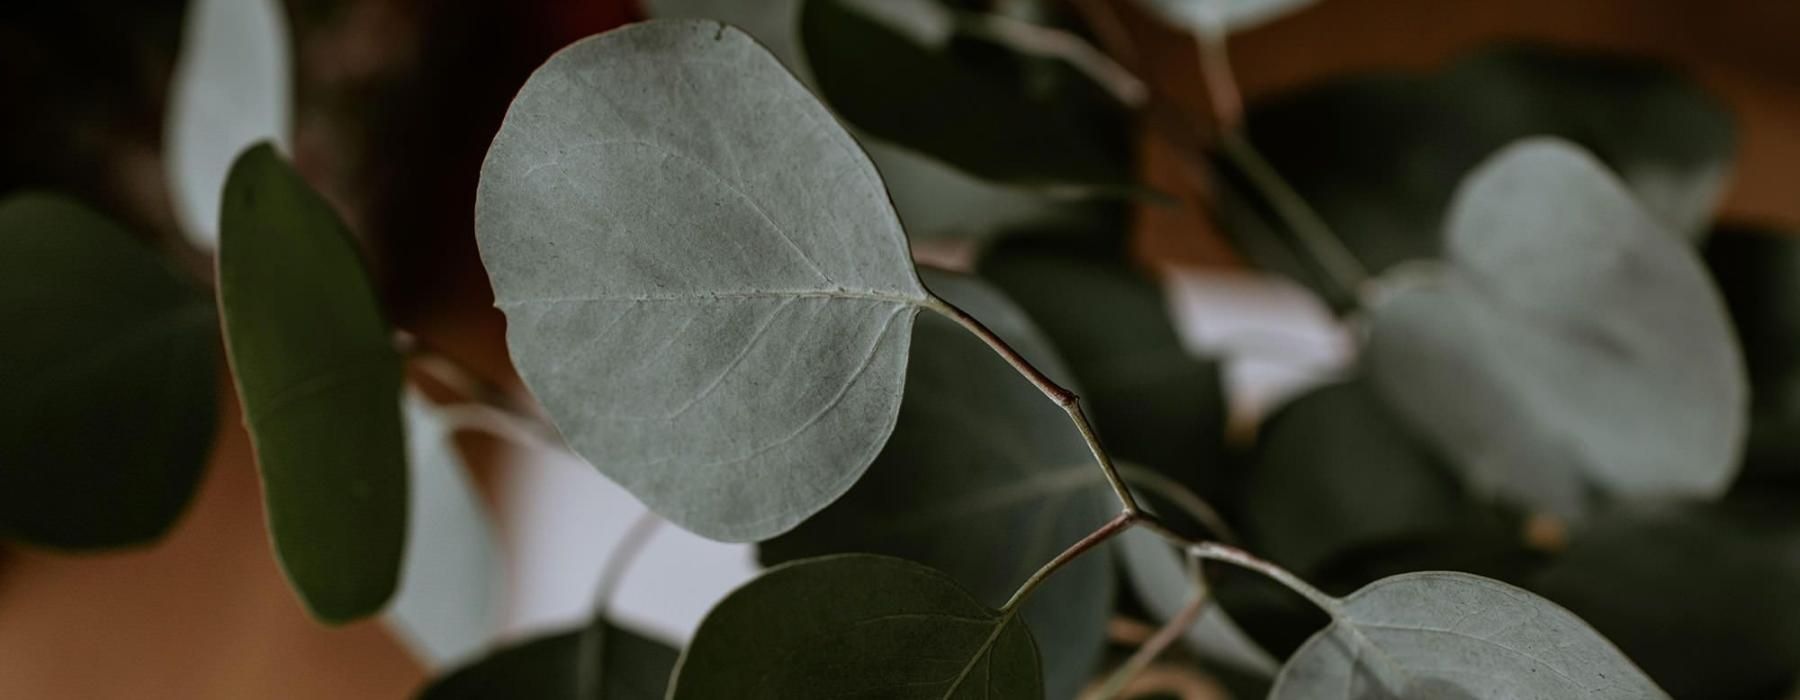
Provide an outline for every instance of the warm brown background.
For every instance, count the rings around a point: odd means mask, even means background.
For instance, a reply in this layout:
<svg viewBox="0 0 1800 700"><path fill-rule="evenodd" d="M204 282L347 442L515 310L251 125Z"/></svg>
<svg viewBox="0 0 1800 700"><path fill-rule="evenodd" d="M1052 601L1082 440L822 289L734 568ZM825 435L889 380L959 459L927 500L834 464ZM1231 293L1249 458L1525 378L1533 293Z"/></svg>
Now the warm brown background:
<svg viewBox="0 0 1800 700"><path fill-rule="evenodd" d="M145 551L78 558L21 550L0 553L0 698L404 698L421 680L421 672L376 622L330 630L312 623L286 588L268 548L247 437L229 418L220 434L207 480L189 515L163 544ZM1739 167L1726 201L1724 216L1800 229L1800 3L1779 0L1325 0L1320 6L1237 37L1232 59L1251 99L1336 74L1372 69L1425 68L1493 40L1529 38L1663 57L1684 67L1733 106L1740 121ZM435 56L426 40L422 67L438 78L417 87L425 98L471 89L455 114L412 114L432 140L402 148L408 183L374 188L408 204L355 206L366 225L397 242L388 251L419 245L439 252L426 272L387 265L394 288L425 291L395 299L402 321L453 354L500 377L507 376L497 317L487 308L468 230L475 164L512 88L534 60L466 74L481 56ZM1197 113L1204 111L1194 72L1192 48L1183 38L1140 21L1129 21L1152 80L1173 90ZM1144 211L1147 248L1156 257L1212 263L1230 260L1192 210ZM537 2L533 11L561 22L537 27L522 54L529 58L622 16L621 4ZM1177 187L1156 147L1149 147L1146 167L1164 186ZM526 26L482 21L455 26L466 33ZM407 6L415 14L430 4L395 1L363 4ZM224 416L237 416L235 401L222 396Z"/></svg>

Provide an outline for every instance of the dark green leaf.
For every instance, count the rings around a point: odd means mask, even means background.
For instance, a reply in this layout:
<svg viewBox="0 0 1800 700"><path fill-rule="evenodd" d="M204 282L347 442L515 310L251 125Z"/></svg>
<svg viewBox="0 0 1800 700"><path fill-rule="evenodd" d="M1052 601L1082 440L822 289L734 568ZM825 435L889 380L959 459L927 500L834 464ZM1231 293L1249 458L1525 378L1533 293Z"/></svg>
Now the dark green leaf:
<svg viewBox="0 0 1800 700"><path fill-rule="evenodd" d="M1576 533L1570 548L1534 581L1533 588L1583 617L1614 641L1674 696L1700 698L1768 698L1793 685L1800 668L1800 521L1790 493L1781 499L1636 508L1606 515Z"/></svg>
<svg viewBox="0 0 1800 700"><path fill-rule="evenodd" d="M913 317L927 296L917 279L903 233L872 164L826 110L765 50L743 33L715 22L669 20L633 25L572 44L535 72L518 95L485 160L478 194L476 230L483 260L508 321L508 345L522 377L575 451L673 523L712 539L751 542L784 532L849 491L886 442L899 408Z"/></svg>
<svg viewBox="0 0 1800 700"><path fill-rule="evenodd" d="M224 192L218 265L218 287L228 354L261 474L270 530L283 569L309 610L321 620L338 624L379 611L396 589L408 515L407 464L400 410L401 363L352 236L337 215L271 147L265 144L246 151L233 167Z"/></svg>
<svg viewBox="0 0 1800 700"><path fill-rule="evenodd" d="M1459 190L1447 224L1449 264L1432 278L1403 285L1376 302L1367 357L1374 386L1408 425L1446 456L1476 489L1570 517L1581 515L1598 493L1622 496L1720 495L1732 481L1747 425L1748 401L1744 367L1722 301L1692 248L1657 224L1598 162L1566 142L1535 138L1507 148L1471 173Z"/></svg>
<svg viewBox="0 0 1800 700"><path fill-rule="evenodd" d="M981 236L1010 227L1054 221L1104 219L1114 214L1109 202L1074 199L978 179L928 156L880 140L858 136L858 140L878 169L908 234L914 238ZM802 0L646 0L645 9L655 18L713 19L740 28L770 50L801 82L816 91L817 87L802 53L798 28ZM897 7L904 11L922 10L941 15L941 8L911 3Z"/></svg>
<svg viewBox="0 0 1800 700"><path fill-rule="evenodd" d="M959 32L952 13L925 0L806 0L799 30L819 92L845 119L870 135L920 151L984 179L1029 185L1123 192L1135 189L1123 110L1101 86L1063 60L1028 56L996 42Z"/></svg>
<svg viewBox="0 0 1800 700"><path fill-rule="evenodd" d="M1483 509L1469 498L1453 471L1397 420L1361 378L1319 388L1288 403L1260 427L1253 466L1249 474L1242 507L1249 535L1259 553L1304 576L1316 575L1340 557L1364 547L1435 536L1488 520Z"/></svg>
<svg viewBox="0 0 1800 700"><path fill-rule="evenodd" d="M70 200L45 194L21 194L0 202L0 325L7 337L0 345L0 386L6 386L9 400L0 411L0 532L40 545L76 550L144 544L166 533L189 502L205 465L217 422L217 332L214 306L114 223Z"/></svg>
<svg viewBox="0 0 1800 700"><path fill-rule="evenodd" d="M871 552L912 559L946 572L991 606L1001 604L1040 566L1106 521L1118 509L1111 491L1067 415L983 343L950 320L934 314L922 318L915 329L904 400L894 434L865 477L845 497L788 534L765 543L760 552L765 563L783 562L826 553ZM1106 624L1114 603L1110 547L1101 547L1066 566L1036 592L1024 610L1043 652L1048 697L1071 698L1090 680L1106 641ZM995 290L975 278L927 271L925 280L933 292L980 319L1041 370L1058 377L1067 376L1057 357L1023 313Z"/></svg>
<svg viewBox="0 0 1800 700"><path fill-rule="evenodd" d="M584 671L582 658L583 630L579 629L524 641L496 651L431 682L417 697L421 700L663 700L677 659L677 650L606 622L591 646L602 656ZM598 694L589 699L579 694L581 674L587 672L597 681Z"/></svg>
<svg viewBox="0 0 1800 700"><path fill-rule="evenodd" d="M1222 448L1226 414L1219 363L1189 355L1176 333L1171 313L1160 286L1132 266L1115 240L1044 234L1004 238L982 256L978 270L1023 307L1067 362L1104 442L1115 457L1152 468L1205 498L1217 497L1225 491Z"/></svg>
<svg viewBox="0 0 1800 700"><path fill-rule="evenodd" d="M1743 480L1778 482L1800 487L1800 352L1800 263L1800 235L1741 227L1727 227L1709 236L1703 249L1713 277L1725 297L1745 358L1751 388L1752 416L1742 475Z"/></svg>
<svg viewBox="0 0 1800 700"><path fill-rule="evenodd" d="M1342 600L1334 622L1309 640L1289 659L1270 694L1270 700L1307 700L1334 697L1454 700L1484 698L1584 698L1630 700L1668 697L1613 645L1576 616L1550 602L1505 583L1466 574L1429 572L1400 575L1378 581Z"/></svg>
<svg viewBox="0 0 1800 700"><path fill-rule="evenodd" d="M1247 135L1271 163L1319 213L1367 268L1378 272L1402 260L1435 257L1441 251L1441 227L1457 181L1483 159L1514 139L1551 134L1583 145L1620 174L1645 207L1675 232L1696 233L1704 227L1722 190L1735 146L1731 118L1720 103L1673 71L1639 60L1529 46L1487 51L1464 59L1440 72L1423 76L1373 75L1343 80L1254 106L1246 118ZM1268 241L1288 235L1266 224L1267 214L1240 184L1222 189L1227 228L1260 264L1292 274L1318 288L1317 277Z"/></svg>
<svg viewBox="0 0 1800 700"><path fill-rule="evenodd" d="M671 700L795 700L874 696L890 700L1035 700L1043 696L1038 658L1027 625L1015 615L983 606L944 574L910 561L871 555L847 554L804 560L776 567L730 594L709 613L679 663Z"/></svg>

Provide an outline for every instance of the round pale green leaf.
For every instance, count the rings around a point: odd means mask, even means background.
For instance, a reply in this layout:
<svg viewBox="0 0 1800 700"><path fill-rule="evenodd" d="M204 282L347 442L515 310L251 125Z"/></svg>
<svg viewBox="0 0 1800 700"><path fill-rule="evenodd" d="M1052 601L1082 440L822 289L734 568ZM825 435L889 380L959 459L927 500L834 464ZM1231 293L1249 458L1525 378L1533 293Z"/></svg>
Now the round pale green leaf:
<svg viewBox="0 0 1800 700"><path fill-rule="evenodd" d="M205 465L216 425L217 330L214 306L115 223L59 195L19 194L0 201L0 325L7 337L0 345L0 382L10 397L0 412L0 533L47 547L82 549L135 545L155 540L169 529L187 506Z"/></svg>
<svg viewBox="0 0 1800 700"><path fill-rule="evenodd" d="M1607 514L1574 533L1570 547L1531 581L1532 589L1577 613L1619 645L1659 683L1677 697L1755 698L1772 696L1771 690L1793 686L1800 669L1800 517L1791 492L1715 503L1683 503L1631 508Z"/></svg>
<svg viewBox="0 0 1800 700"><path fill-rule="evenodd" d="M1249 29L1305 8L1318 0L1142 0L1144 5L1171 24L1191 31L1210 33Z"/></svg>
<svg viewBox="0 0 1800 700"><path fill-rule="evenodd" d="M1558 136L1582 145L1617 173L1644 207L1675 234L1694 234L1703 230L1724 190L1735 148L1731 116L1722 104L1674 70L1644 60L1536 46L1516 46L1479 52L1428 75L1372 74L1342 79L1252 106L1245 120L1246 135L1366 267L1378 273L1403 260L1439 257L1443 248L1443 223L1458 181L1481 161L1513 140L1538 135ZM1221 207L1227 230L1256 262L1323 289L1318 273L1297 262L1281 244L1286 235L1227 166L1221 179Z"/></svg>
<svg viewBox="0 0 1800 700"><path fill-rule="evenodd" d="M1152 615L1163 621L1175 617L1190 599L1197 587L1189 575L1181 554L1155 533L1139 528L1124 533L1120 539L1120 556L1130 582L1139 599ZM1182 640L1196 653L1223 664L1264 677L1272 676L1277 667L1276 661L1241 629L1216 601L1209 600L1199 618L1183 632Z"/></svg>
<svg viewBox="0 0 1800 700"><path fill-rule="evenodd" d="M678 654L666 645L603 621L597 644L588 645L601 656L583 670L583 630L579 629L531 639L502 648L431 682L418 696L418 700L498 700L508 698L532 700L663 700ZM585 672L597 681L598 694L590 697L580 695L581 676Z"/></svg>
<svg viewBox="0 0 1800 700"><path fill-rule="evenodd" d="M1111 490L1066 414L983 343L950 320L934 313L920 319L915 329L904 400L893 436L863 479L845 497L789 533L763 544L759 553L766 564L837 552L869 552L907 558L946 572L988 605L1001 605L1037 568L1105 522L1118 509ZM1064 567L1033 594L1023 610L1043 653L1047 696L1072 699L1091 679L1106 643L1106 627L1114 602L1111 548L1104 545ZM1067 376L1059 359L1021 311L995 290L976 278L927 271L925 280L934 293L981 320L1041 370L1055 377Z"/></svg>
<svg viewBox="0 0 1800 700"><path fill-rule="evenodd" d="M800 16L800 35L818 91L846 121L870 135L929 155L980 178L1025 185L1119 192L1135 190L1124 110L1103 87L1065 60L1031 56L999 43L958 32L952 13L925 0L806 0Z"/></svg>
<svg viewBox="0 0 1800 700"><path fill-rule="evenodd" d="M876 696L892 700L1036 700L1043 697L1038 659L1029 630L1016 614L999 612L980 603L944 574L923 565L883 556L848 554L804 560L774 568L729 595L708 614L679 663L670 700L712 700L720 697L747 700L797 700Z"/></svg>
<svg viewBox="0 0 1800 700"><path fill-rule="evenodd" d="M848 491L885 443L898 411L913 317L927 296L916 278L905 239L874 168L846 133L770 54L741 32L713 21L654 21L617 30L570 45L533 74L516 98L482 168L476 223L482 257L508 321L508 344L522 377L574 450L663 516L700 535L731 542L763 539L785 531Z"/></svg>
<svg viewBox="0 0 1800 700"><path fill-rule="evenodd" d="M1599 162L1566 142L1535 138L1507 148L1479 167L1461 186L1447 226L1448 265L1431 279L1404 286L1376 302L1367 359L1375 385L1400 417L1453 462L1477 489L1571 517L1583 513L1595 493L1635 496L1679 495L1716 496L1730 485L1747 425L1748 404L1745 371L1722 300L1692 248L1649 216Z"/></svg>
<svg viewBox="0 0 1800 700"><path fill-rule="evenodd" d="M271 147L265 144L246 151L233 167L224 194L218 262L218 290L228 354L260 471L269 526L282 567L308 609L319 619L336 624L373 614L391 598L398 580L408 514L407 462L400 412L401 363L352 236L337 215Z"/></svg>
<svg viewBox="0 0 1800 700"><path fill-rule="evenodd" d="M1277 678L1270 700L1307 700L1330 697L1441 700L1501 698L1581 698L1631 700L1668 697L1614 646L1575 615L1522 589L1478 576L1444 572L1402 574L1377 581L1342 600L1336 619L1293 654Z"/></svg>
<svg viewBox="0 0 1800 700"><path fill-rule="evenodd" d="M176 218L190 241L208 252L216 246L222 190L230 166L242 149L266 140L286 145L293 127L293 72L289 33L283 3L278 0L193 0L188 4L179 53L171 80L164 133L166 177Z"/></svg>

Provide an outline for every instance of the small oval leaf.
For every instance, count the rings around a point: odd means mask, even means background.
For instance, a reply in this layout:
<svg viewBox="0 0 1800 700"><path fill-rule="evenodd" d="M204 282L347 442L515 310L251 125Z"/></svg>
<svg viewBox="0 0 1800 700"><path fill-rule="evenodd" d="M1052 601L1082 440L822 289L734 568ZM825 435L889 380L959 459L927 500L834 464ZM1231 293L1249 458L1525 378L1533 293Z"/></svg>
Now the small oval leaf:
<svg viewBox="0 0 1800 700"><path fill-rule="evenodd" d="M0 200L0 325L7 337L0 345L0 383L10 398L0 410L0 532L38 545L69 549L118 547L152 542L168 530L188 505L206 463L217 422L217 330L214 306L115 223L71 200L33 192Z"/></svg>
<svg viewBox="0 0 1800 700"><path fill-rule="evenodd" d="M482 256L508 323L508 344L521 375L575 451L673 523L714 540L753 541L784 532L846 492L880 451L898 412L913 318L927 297L914 272L905 237L871 163L839 125L771 55L740 31L711 21L654 21L587 38L563 50L531 76L513 104L483 166L475 222Z"/></svg>
<svg viewBox="0 0 1800 700"><path fill-rule="evenodd" d="M1375 305L1367 358L1374 383L1401 417L1449 457L1477 488L1571 517L1582 514L1595 492L1632 496L1665 495L1717 496L1733 478L1748 420L1747 375L1721 298L1692 247L1655 222L1599 163L1576 147L1551 139L1532 139L1501 151L1465 179L1447 227L1449 265L1434 279L1400 289Z"/></svg>
<svg viewBox="0 0 1800 700"><path fill-rule="evenodd" d="M228 354L261 474L269 527L282 568L310 611L324 622L339 623L371 615L387 603L397 584L408 516L407 465L400 411L401 363L352 236L333 210L267 143L247 150L233 167L224 192L218 260L218 291Z"/></svg>
<svg viewBox="0 0 1800 700"><path fill-rule="evenodd" d="M1066 414L983 343L949 319L933 313L920 319L914 333L905 397L894 434L864 478L846 496L789 533L763 544L759 553L766 564L831 553L868 552L902 557L943 570L987 604L1002 604L1036 569L1106 521L1118 509L1111 491ZM1075 697L1091 678L1106 644L1107 622L1115 598L1110 546L1102 546L1066 566L1038 589L1023 610L1043 653L1049 697ZM934 293L981 320L1037 368L1061 382L1066 373L1048 344L1016 306L978 278L926 270L925 280Z"/></svg>
<svg viewBox="0 0 1800 700"><path fill-rule="evenodd" d="M1030 632L1016 614L997 611L982 605L944 574L919 564L883 556L848 554L804 560L775 567L722 600L705 619L679 663L670 700L710 700L727 697L748 700L798 700L852 697L905 699L1042 699L1039 663Z"/></svg>
<svg viewBox="0 0 1800 700"><path fill-rule="evenodd" d="M1520 588L1478 576L1445 572L1403 574L1374 582L1342 600L1334 623L1308 640L1286 663L1269 695L1271 700L1306 700L1328 697L1431 699L1520 698L1580 698L1630 700L1668 697L1647 676L1606 639L1573 614Z"/></svg>

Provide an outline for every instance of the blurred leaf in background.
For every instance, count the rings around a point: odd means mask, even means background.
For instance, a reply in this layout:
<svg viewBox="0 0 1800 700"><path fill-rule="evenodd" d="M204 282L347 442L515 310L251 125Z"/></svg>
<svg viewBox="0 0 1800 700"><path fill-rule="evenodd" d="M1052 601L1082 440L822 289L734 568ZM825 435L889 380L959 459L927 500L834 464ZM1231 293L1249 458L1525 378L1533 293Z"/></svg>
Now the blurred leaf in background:
<svg viewBox="0 0 1800 700"><path fill-rule="evenodd" d="M0 533L42 546L71 550L147 544L168 532L190 502L208 458L217 423L218 331L216 309L208 298L117 224L67 197L26 192L0 200L0 326L8 339L0 344L0 385L7 388L7 401L0 413Z"/></svg>
<svg viewBox="0 0 1800 700"><path fill-rule="evenodd" d="M1524 45L1482 50L1427 76L1376 74L1341 79L1251 105L1243 126L1249 139L1370 272L1378 273L1404 260L1435 258L1443 252L1444 221L1454 189L1464 174L1506 144L1527 136L1557 136L1584 147L1617 173L1647 210L1673 232L1691 237L1703 233L1722 194L1735 151L1734 121L1721 103L1673 69L1648 61L1568 49ZM1292 241L1233 165L1221 165L1222 226L1256 262L1319 288L1319 272L1286 256L1257 252Z"/></svg>

